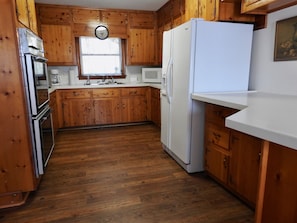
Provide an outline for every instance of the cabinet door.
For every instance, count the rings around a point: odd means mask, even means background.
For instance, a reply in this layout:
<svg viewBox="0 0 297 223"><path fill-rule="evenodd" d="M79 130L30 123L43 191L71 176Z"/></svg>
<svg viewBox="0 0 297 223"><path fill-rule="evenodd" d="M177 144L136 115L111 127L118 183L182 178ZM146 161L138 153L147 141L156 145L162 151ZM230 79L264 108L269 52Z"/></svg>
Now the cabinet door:
<svg viewBox="0 0 297 223"><path fill-rule="evenodd" d="M17 17L19 21L20 22L27 27L30 27L29 18L28 14L27 1L25 0L16 0L16 5Z"/></svg>
<svg viewBox="0 0 297 223"><path fill-rule="evenodd" d="M48 60L48 65L76 65L75 60L74 39L72 29L70 25L47 25L43 24L41 27L41 35L44 42L45 55Z"/></svg>
<svg viewBox="0 0 297 223"><path fill-rule="evenodd" d="M62 111L63 109L63 127L70 127L81 126L94 125L94 110L92 101L89 99L84 99L78 98L80 99L72 99L64 100L62 106L63 106Z"/></svg>
<svg viewBox="0 0 297 223"><path fill-rule="evenodd" d="M229 161L229 156L221 151L213 145L209 144L210 145L206 145L205 154L205 169L208 173L214 177L222 183L226 184L227 182L228 171Z"/></svg>
<svg viewBox="0 0 297 223"><path fill-rule="evenodd" d="M158 89L152 88L151 91L151 120L159 127L161 127L161 119L160 98L160 90Z"/></svg>
<svg viewBox="0 0 297 223"><path fill-rule="evenodd" d="M135 88L123 88L121 89L122 109L122 122L134 122L147 121L147 88L145 87L137 87Z"/></svg>
<svg viewBox="0 0 297 223"><path fill-rule="evenodd" d="M120 123L121 121L121 113L119 108L121 103L120 99L116 98L103 98L99 99L94 99L94 112L95 124L113 124Z"/></svg>
<svg viewBox="0 0 297 223"><path fill-rule="evenodd" d="M129 32L128 44L128 48L127 52L128 54L127 58L128 60L128 65L133 65L156 64L156 52L155 48L156 38L155 30L153 29L130 29Z"/></svg>
<svg viewBox="0 0 297 223"><path fill-rule="evenodd" d="M283 146L272 143L269 143L269 151L268 158L266 179L264 196L263 205L263 210L261 223L285 223L297 222L297 195L296 191L297 185L296 168L297 170L297 151Z"/></svg>
<svg viewBox="0 0 297 223"><path fill-rule="evenodd" d="M27 0L28 14L28 18L30 26L30 29L37 34L38 33L37 28L37 22L36 13L35 4L34 0Z"/></svg>
<svg viewBox="0 0 297 223"><path fill-rule="evenodd" d="M255 206L257 193L259 172L259 166L262 144L262 140L258 138L254 137L235 131L231 131L230 142L230 148L232 155L230 161L228 185L233 189L249 202L253 206Z"/></svg>

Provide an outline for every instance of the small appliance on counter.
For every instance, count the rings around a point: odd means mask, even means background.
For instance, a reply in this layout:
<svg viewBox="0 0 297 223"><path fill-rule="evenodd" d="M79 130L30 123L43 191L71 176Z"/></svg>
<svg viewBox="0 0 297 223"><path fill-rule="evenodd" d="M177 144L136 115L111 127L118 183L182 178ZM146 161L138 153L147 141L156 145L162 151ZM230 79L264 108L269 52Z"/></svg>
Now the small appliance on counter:
<svg viewBox="0 0 297 223"><path fill-rule="evenodd" d="M145 83L161 83L162 79L162 68L142 68L142 81Z"/></svg>
<svg viewBox="0 0 297 223"><path fill-rule="evenodd" d="M52 69L51 72L51 84L54 85L59 85L60 83L59 71L56 69Z"/></svg>

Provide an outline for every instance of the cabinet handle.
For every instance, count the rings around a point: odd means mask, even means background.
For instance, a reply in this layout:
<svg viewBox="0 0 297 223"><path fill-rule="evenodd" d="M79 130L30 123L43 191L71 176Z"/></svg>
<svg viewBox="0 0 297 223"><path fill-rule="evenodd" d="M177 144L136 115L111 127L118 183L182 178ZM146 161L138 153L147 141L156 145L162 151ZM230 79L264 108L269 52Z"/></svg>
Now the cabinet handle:
<svg viewBox="0 0 297 223"><path fill-rule="evenodd" d="M228 160L228 159L225 155L223 162L224 168L228 168L229 165Z"/></svg>
<svg viewBox="0 0 297 223"><path fill-rule="evenodd" d="M262 154L260 151L258 154L258 162L260 162Z"/></svg>
<svg viewBox="0 0 297 223"><path fill-rule="evenodd" d="M213 132L213 135L216 140L219 141L221 137L221 135L217 133Z"/></svg>

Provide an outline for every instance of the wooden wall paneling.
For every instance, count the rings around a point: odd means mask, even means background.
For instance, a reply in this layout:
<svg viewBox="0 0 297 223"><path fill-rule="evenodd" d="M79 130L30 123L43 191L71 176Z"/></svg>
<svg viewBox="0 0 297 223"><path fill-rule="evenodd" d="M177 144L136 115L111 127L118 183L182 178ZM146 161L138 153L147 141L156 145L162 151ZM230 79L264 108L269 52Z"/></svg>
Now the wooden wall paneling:
<svg viewBox="0 0 297 223"><path fill-rule="evenodd" d="M156 21L156 17L154 12L148 12L143 11L139 12L130 12L129 15L129 24L130 28L148 29L152 29L155 28Z"/></svg>
<svg viewBox="0 0 297 223"><path fill-rule="evenodd" d="M200 2L204 1L202 0L194 0L196 1L190 0L185 0L185 22L191 20L189 19L199 17L198 6L202 4Z"/></svg>
<svg viewBox="0 0 297 223"><path fill-rule="evenodd" d="M117 10L114 11L110 10L102 11L102 22L108 26L111 38L112 37L120 37L126 39L128 34L128 12Z"/></svg>
<svg viewBox="0 0 297 223"><path fill-rule="evenodd" d="M99 10L85 9L78 8L74 8L73 10L72 8L73 20L73 32L74 36L78 37L79 36L94 36L94 31L96 27L100 24L101 20L101 11Z"/></svg>
<svg viewBox="0 0 297 223"><path fill-rule="evenodd" d="M38 8L38 14L39 20L41 24L72 24L72 13L70 8L66 8L59 6L56 7L52 6L53 7L46 5L40 5L36 8Z"/></svg>
<svg viewBox="0 0 297 223"><path fill-rule="evenodd" d="M23 82L22 78L16 30L16 18L14 13L15 9L14 1L1 0L0 19L0 37L0 47L1 51L0 58L0 80L0 102L1 106L0 113L0 120L1 124L0 133L1 137L0 158L1 169L0 178L0 193L14 192L18 191L30 191L35 189L36 185L35 177L32 164L32 147L29 134L28 115L25 102L25 98L23 90Z"/></svg>

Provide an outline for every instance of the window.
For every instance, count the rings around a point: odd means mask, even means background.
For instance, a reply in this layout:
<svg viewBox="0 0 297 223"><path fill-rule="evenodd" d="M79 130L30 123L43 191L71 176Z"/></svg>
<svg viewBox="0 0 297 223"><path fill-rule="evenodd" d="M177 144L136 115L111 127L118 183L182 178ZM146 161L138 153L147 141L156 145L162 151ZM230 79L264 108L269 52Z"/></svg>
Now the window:
<svg viewBox="0 0 297 223"><path fill-rule="evenodd" d="M109 38L105 40L100 40L95 37L79 37L80 60L81 72L81 76L94 76L98 77L111 76L122 76L123 59L122 54L122 40L119 38Z"/></svg>

